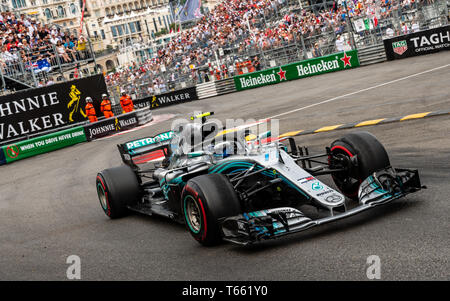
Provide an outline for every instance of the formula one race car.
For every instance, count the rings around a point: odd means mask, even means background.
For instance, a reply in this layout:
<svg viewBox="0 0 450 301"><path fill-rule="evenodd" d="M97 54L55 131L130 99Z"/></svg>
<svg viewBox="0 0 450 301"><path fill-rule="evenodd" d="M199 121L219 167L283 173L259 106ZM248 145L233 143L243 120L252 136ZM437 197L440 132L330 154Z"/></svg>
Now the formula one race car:
<svg viewBox="0 0 450 301"><path fill-rule="evenodd" d="M198 115L202 122L187 122L175 130L118 145L124 165L99 172L96 182L98 195L103 211L111 218L123 217L131 210L149 215L162 215L184 224L193 237L203 245L213 245L223 240L244 245L263 240L271 239L294 233L356 214L379 205L385 204L422 188L417 170L392 168L384 146L369 132L352 132L333 142L324 153L311 155L306 147L298 147L292 137L272 138L268 132L257 135L244 130L227 131L227 137L210 136L213 126L205 120L210 113ZM338 190L333 189L316 177L330 174ZM200 147L191 143L200 134Z"/></svg>

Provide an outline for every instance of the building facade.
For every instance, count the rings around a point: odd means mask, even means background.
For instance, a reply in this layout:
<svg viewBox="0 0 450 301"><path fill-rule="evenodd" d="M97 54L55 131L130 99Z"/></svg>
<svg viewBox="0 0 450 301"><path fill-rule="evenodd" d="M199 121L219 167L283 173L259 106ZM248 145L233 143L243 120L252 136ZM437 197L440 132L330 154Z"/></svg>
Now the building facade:
<svg viewBox="0 0 450 301"><path fill-rule="evenodd" d="M173 22L168 4L168 0L89 0L87 4L88 15L85 23L87 31L91 39L102 45L94 48L117 48L124 47L138 43L145 44L149 43L153 37L163 30L169 32L171 23Z"/></svg>
<svg viewBox="0 0 450 301"><path fill-rule="evenodd" d="M80 20L81 12L79 0L8 0L7 4L10 10L20 14L24 13L30 15L46 24L55 24L67 31L75 33L77 32L80 26Z"/></svg>

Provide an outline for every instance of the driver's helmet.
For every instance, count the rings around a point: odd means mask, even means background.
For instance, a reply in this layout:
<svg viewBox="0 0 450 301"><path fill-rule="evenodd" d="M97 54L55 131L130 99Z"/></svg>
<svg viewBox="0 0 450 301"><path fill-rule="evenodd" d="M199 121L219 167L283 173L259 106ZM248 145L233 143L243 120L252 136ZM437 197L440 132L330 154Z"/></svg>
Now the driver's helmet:
<svg viewBox="0 0 450 301"><path fill-rule="evenodd" d="M201 124L195 123L186 123L178 127L174 132L170 144L171 151L171 155L170 160L171 166L176 166L176 160L194 150L194 146L199 143L201 143Z"/></svg>

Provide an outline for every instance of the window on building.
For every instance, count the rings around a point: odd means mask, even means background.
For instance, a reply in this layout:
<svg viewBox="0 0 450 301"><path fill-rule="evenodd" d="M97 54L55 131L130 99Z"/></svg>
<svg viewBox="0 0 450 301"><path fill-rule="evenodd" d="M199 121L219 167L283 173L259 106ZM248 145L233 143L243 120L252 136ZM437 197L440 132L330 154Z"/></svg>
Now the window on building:
<svg viewBox="0 0 450 301"><path fill-rule="evenodd" d="M132 23L129 23L131 33L135 33L136 31L136 27L134 22L130 22Z"/></svg>
<svg viewBox="0 0 450 301"><path fill-rule="evenodd" d="M77 14L77 8L75 4L73 3L71 3L70 6L70 11L73 15Z"/></svg>
<svg viewBox="0 0 450 301"><path fill-rule="evenodd" d="M22 8L27 6L26 1L24 0L12 0L13 9L14 8Z"/></svg>
<svg viewBox="0 0 450 301"><path fill-rule="evenodd" d="M106 39L105 33L103 29L102 28L100 32L102 39Z"/></svg>
<svg viewBox="0 0 450 301"><path fill-rule="evenodd" d="M140 21L136 21L136 27L138 32L140 32L142 30L141 27Z"/></svg>
<svg viewBox="0 0 450 301"><path fill-rule="evenodd" d="M65 15L65 11L63 7L62 6L58 6L57 9L57 13L59 17L64 17Z"/></svg>
<svg viewBox="0 0 450 301"><path fill-rule="evenodd" d="M155 31L158 32L158 29L155 18L153 18L154 28L155 26Z"/></svg>
<svg viewBox="0 0 450 301"><path fill-rule="evenodd" d="M117 37L118 35L117 31L116 26L112 26L111 29L112 35L113 37Z"/></svg>
<svg viewBox="0 0 450 301"><path fill-rule="evenodd" d="M47 7L44 11L44 13L47 18L48 19L52 19L53 15L52 17L52 13L50 9L48 8Z"/></svg>
<svg viewBox="0 0 450 301"><path fill-rule="evenodd" d="M122 25L119 25L118 27L117 25L118 35L121 36L123 35L123 29Z"/></svg>

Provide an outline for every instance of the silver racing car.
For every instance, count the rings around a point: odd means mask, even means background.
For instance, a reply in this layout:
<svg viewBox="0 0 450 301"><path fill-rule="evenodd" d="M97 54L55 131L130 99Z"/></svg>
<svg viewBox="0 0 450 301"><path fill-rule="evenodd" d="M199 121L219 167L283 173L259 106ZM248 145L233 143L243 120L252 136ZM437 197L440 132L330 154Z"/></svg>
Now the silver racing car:
<svg viewBox="0 0 450 301"><path fill-rule="evenodd" d="M150 215L162 215L184 224L193 237L203 245L214 245L223 240L244 245L264 240L277 238L350 216L405 196L422 188L417 170L392 168L384 146L369 132L355 132L347 134L331 143L322 154L309 154L307 147L298 147L293 137L273 138L268 132L257 135L245 130L225 131L226 135L210 135L220 130L205 119L213 113L205 113L197 116L202 122L189 122L172 131L123 143L118 146L124 165L119 167L107 169L98 173L96 184L100 203L105 213L111 218L121 217L132 211ZM317 177L330 174L337 189L327 185ZM194 145L191 141L201 136L200 150L198 144Z"/></svg>

